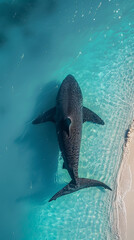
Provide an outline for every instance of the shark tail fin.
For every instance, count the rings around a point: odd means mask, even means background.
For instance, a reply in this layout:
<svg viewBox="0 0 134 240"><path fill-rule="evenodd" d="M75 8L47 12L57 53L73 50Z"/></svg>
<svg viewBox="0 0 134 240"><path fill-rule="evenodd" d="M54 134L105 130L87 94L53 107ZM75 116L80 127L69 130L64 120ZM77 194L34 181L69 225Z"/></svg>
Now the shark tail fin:
<svg viewBox="0 0 134 240"><path fill-rule="evenodd" d="M55 200L60 197L64 195L66 195L74 192L84 188L93 187L99 186L104 187L104 188L109 190L112 191L112 189L108 186L102 182L96 180L83 178L78 178L75 184L73 181L72 181L58 192L48 201L51 202L53 200Z"/></svg>

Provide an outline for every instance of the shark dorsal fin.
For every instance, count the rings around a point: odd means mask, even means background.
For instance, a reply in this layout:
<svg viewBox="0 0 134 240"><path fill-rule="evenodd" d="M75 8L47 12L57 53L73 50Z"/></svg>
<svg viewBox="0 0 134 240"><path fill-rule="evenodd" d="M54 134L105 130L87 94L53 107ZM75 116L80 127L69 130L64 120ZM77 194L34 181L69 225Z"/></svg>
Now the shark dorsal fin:
<svg viewBox="0 0 134 240"><path fill-rule="evenodd" d="M70 136L70 129L71 119L69 117L67 118L63 121L63 130L68 134L66 135Z"/></svg>

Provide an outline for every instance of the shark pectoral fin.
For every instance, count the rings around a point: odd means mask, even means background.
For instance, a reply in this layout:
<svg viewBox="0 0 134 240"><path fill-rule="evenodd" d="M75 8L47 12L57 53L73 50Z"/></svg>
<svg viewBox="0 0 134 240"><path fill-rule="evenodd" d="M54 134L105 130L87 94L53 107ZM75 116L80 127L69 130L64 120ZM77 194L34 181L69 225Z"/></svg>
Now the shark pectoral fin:
<svg viewBox="0 0 134 240"><path fill-rule="evenodd" d="M66 118L65 121L64 119L62 125L63 123L63 129L67 134L69 137L70 133L70 129L71 119L70 118Z"/></svg>
<svg viewBox="0 0 134 240"><path fill-rule="evenodd" d="M92 111L85 107L83 107L83 123L87 121L91 121L91 122L103 125L105 124L103 120L96 114Z"/></svg>
<svg viewBox="0 0 134 240"><path fill-rule="evenodd" d="M32 124L38 124L43 123L49 121L55 122L56 107L52 108L46 112L37 117L36 119L32 121Z"/></svg>

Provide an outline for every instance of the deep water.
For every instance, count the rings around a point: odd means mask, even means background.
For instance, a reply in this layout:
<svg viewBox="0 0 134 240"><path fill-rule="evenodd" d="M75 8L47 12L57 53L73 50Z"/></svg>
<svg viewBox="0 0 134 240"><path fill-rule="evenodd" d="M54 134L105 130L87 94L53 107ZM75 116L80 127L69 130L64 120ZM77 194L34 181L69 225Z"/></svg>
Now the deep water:
<svg viewBox="0 0 134 240"><path fill-rule="evenodd" d="M114 240L119 238L113 230L114 221L112 217L114 192L116 185L116 178L120 164L125 133L134 116L134 2L130 0L93 0L70 0L66 1L60 0L0 0L0 230L0 239L5 240ZM91 178L102 181L109 185L113 190L112 192L98 188L85 189L62 197L50 203L48 201L55 193L70 181L67 171L62 169L63 161L59 150L54 123L48 123L36 126L30 122L43 111L55 105L55 100L58 89L62 81L68 74L72 74L77 80L82 90L84 106L88 107L95 112L105 121L105 125L101 126L90 123L83 123L83 129L79 167L79 176Z"/></svg>

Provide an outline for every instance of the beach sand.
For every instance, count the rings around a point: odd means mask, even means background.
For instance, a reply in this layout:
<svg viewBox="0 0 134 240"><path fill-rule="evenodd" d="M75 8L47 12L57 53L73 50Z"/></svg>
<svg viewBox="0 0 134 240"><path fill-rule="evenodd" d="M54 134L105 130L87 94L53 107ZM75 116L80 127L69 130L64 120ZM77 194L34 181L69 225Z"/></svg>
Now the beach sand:
<svg viewBox="0 0 134 240"><path fill-rule="evenodd" d="M123 157L122 160L118 175L117 182L117 190L116 194L115 207L117 222L117 226L116 226L118 234L118 239L123 240L133 240L134 238L134 223L133 225L134 219L134 120L127 132L126 141L124 145Z"/></svg>

